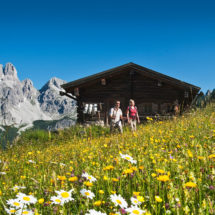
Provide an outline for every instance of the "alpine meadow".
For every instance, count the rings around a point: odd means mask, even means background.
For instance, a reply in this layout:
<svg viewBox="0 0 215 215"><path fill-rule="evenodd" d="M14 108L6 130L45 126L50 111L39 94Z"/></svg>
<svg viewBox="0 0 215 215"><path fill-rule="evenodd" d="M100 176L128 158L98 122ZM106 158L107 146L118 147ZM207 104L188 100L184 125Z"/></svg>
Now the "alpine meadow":
<svg viewBox="0 0 215 215"><path fill-rule="evenodd" d="M62 214L66 215L75 214L106 214L110 215L121 214L215 214L215 208L215 187L214 183L215 171L214 163L215 159L215 103L210 103L206 108L193 110L171 120L159 121L147 117L147 123L139 126L136 132L132 133L127 128L123 134L109 134L108 128L77 126L54 133L43 131L25 131L13 146L8 146L7 150L2 150L0 156L0 208L1 214L32 214L43 215Z"/></svg>

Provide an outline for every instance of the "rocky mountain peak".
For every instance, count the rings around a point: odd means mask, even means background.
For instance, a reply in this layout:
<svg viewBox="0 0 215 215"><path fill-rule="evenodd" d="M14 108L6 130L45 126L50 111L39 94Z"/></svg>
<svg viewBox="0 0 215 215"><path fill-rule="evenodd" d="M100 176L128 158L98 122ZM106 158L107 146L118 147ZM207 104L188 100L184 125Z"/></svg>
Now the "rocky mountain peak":
<svg viewBox="0 0 215 215"><path fill-rule="evenodd" d="M8 80L13 79L18 79L17 75L17 71L15 67L12 63L7 63L4 68L3 71L3 76L4 74L3 78Z"/></svg>
<svg viewBox="0 0 215 215"><path fill-rule="evenodd" d="M0 64L0 81L2 79L4 75L3 70L3 66L4 65Z"/></svg>
<svg viewBox="0 0 215 215"><path fill-rule="evenodd" d="M59 92L63 90L60 86L66 82L62 80L55 77L50 79L41 89L40 91L36 89L33 85L33 83L30 79L26 79L21 82L17 76L17 71L15 67L11 63L7 63L5 67L0 64L0 125L13 125L18 127L22 125L32 125L33 122L39 120L60 120L65 117L72 118L76 117L76 103L69 98L60 96ZM67 126L67 124L63 121L63 125Z"/></svg>
<svg viewBox="0 0 215 215"><path fill-rule="evenodd" d="M61 85L67 82L64 82L66 81L60 79L56 77L54 77L50 79L40 90L41 93L48 90L48 89L52 89L60 91L58 90L61 89Z"/></svg>

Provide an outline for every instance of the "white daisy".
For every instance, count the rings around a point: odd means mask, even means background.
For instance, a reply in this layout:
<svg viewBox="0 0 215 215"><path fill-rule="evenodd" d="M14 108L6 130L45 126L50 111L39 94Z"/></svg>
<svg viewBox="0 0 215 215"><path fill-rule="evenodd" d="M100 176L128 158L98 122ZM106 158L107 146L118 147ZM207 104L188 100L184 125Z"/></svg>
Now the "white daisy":
<svg viewBox="0 0 215 215"><path fill-rule="evenodd" d="M72 197L71 192L72 194L73 190L72 188L71 190L67 192L67 191L62 190L58 191L54 191L58 194L58 196L61 200L63 204L70 201L74 200Z"/></svg>
<svg viewBox="0 0 215 215"><path fill-rule="evenodd" d="M80 192L82 196L92 199L95 197L95 194L89 190L84 189L83 188Z"/></svg>
<svg viewBox="0 0 215 215"><path fill-rule="evenodd" d="M127 213L128 211L129 215L141 215L145 213L147 211L145 211L141 209L136 206L132 206L129 208L125 209Z"/></svg>
<svg viewBox="0 0 215 215"><path fill-rule="evenodd" d="M5 208L5 210L7 213L7 214L11 215L16 213L18 211L14 208L10 208L10 209Z"/></svg>
<svg viewBox="0 0 215 215"><path fill-rule="evenodd" d="M127 208L128 205L124 198L120 195L119 195L114 194L110 196L111 200L115 205L116 206L120 206L122 208Z"/></svg>
<svg viewBox="0 0 215 215"><path fill-rule="evenodd" d="M90 175L87 173L83 173L82 176L83 177L90 181L91 182L97 181L96 180L96 178L91 175Z"/></svg>
<svg viewBox="0 0 215 215"><path fill-rule="evenodd" d="M58 197L54 196L53 196L49 199L53 202L50 204L54 204L63 205L64 204L62 200Z"/></svg>
<svg viewBox="0 0 215 215"><path fill-rule="evenodd" d="M131 201L133 205L139 205L143 202L140 202L137 198L131 197Z"/></svg>
<svg viewBox="0 0 215 215"><path fill-rule="evenodd" d="M130 155L126 154L120 154L121 158L122 158L132 163L132 164L136 164L137 162L137 161L133 159Z"/></svg>
<svg viewBox="0 0 215 215"><path fill-rule="evenodd" d="M11 187L12 190L16 191L20 189L25 189L27 188L23 186L19 186L15 185L12 189Z"/></svg>
<svg viewBox="0 0 215 215"><path fill-rule="evenodd" d="M93 209L89 210L89 213L84 214L87 215L106 215L106 213L103 213L99 211L97 211Z"/></svg>
<svg viewBox="0 0 215 215"><path fill-rule="evenodd" d="M28 160L29 163L31 163L35 164L36 162L32 160Z"/></svg>
<svg viewBox="0 0 215 215"><path fill-rule="evenodd" d="M16 213L16 215L34 215L35 213L33 211L26 209L19 209Z"/></svg>
<svg viewBox="0 0 215 215"><path fill-rule="evenodd" d="M6 175L6 172L0 172L0 175Z"/></svg>
<svg viewBox="0 0 215 215"><path fill-rule="evenodd" d="M17 195L17 199L22 203L27 205L30 204L35 204L37 201L37 199L31 195L27 195L23 193L18 193Z"/></svg>
<svg viewBox="0 0 215 215"><path fill-rule="evenodd" d="M23 208L24 204L19 201L21 200L17 199L9 199L8 201L7 199L7 204L11 206L12 207L16 208L17 209Z"/></svg>

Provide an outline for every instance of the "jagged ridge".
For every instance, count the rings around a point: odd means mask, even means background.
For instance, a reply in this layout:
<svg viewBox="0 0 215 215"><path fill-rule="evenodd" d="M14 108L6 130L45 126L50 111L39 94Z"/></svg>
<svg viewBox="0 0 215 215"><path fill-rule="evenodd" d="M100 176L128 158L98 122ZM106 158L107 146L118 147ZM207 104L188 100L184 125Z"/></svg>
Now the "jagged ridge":
<svg viewBox="0 0 215 215"><path fill-rule="evenodd" d="M59 91L63 90L60 85L67 82L62 80L55 77L50 80L38 91L33 85L33 83L30 79L26 79L22 81L18 80L17 71L15 67L12 63L7 63L4 68L2 64L0 67L0 125L5 126L9 126L7 125L18 127L22 125L31 126L34 121L39 120L57 120L61 119L65 117L74 118L75 116L75 102L68 98L59 96Z"/></svg>

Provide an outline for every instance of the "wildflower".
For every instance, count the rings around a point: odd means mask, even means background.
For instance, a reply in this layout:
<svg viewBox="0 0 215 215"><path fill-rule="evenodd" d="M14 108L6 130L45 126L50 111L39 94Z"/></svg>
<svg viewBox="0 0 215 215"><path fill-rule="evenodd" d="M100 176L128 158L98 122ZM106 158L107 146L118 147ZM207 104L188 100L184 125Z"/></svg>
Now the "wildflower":
<svg viewBox="0 0 215 215"><path fill-rule="evenodd" d="M160 203L161 201L162 203L162 198L159 196L155 196L155 200Z"/></svg>
<svg viewBox="0 0 215 215"><path fill-rule="evenodd" d="M137 199L138 198L131 197L131 203L134 205L140 205L142 202Z"/></svg>
<svg viewBox="0 0 215 215"><path fill-rule="evenodd" d="M131 207L126 209L126 212L130 213L128 214L131 215L140 215L144 213L145 213L145 211L141 209L136 206L131 206Z"/></svg>
<svg viewBox="0 0 215 215"><path fill-rule="evenodd" d="M197 186L198 185L193 182L187 182L185 185L185 187L193 188Z"/></svg>
<svg viewBox="0 0 215 215"><path fill-rule="evenodd" d="M89 187L93 186L93 183L89 182L90 181L85 181L84 184L85 185Z"/></svg>
<svg viewBox="0 0 215 215"><path fill-rule="evenodd" d="M133 165L133 163L135 164L138 162L135 160L130 156L126 154L120 154L121 158L122 158L132 163Z"/></svg>
<svg viewBox="0 0 215 215"><path fill-rule="evenodd" d="M164 170L160 169L156 169L156 172L162 174L166 173L165 172Z"/></svg>
<svg viewBox="0 0 215 215"><path fill-rule="evenodd" d="M102 203L102 201L98 200L99 201L95 201L93 204L96 206L100 206Z"/></svg>
<svg viewBox="0 0 215 215"><path fill-rule="evenodd" d="M119 195L114 194L110 196L111 200L115 205L116 206L120 206L122 208L127 208L128 205L124 198L120 195Z"/></svg>
<svg viewBox="0 0 215 215"><path fill-rule="evenodd" d="M165 182L170 180L168 175L161 175L157 177L157 180L160 181Z"/></svg>
<svg viewBox="0 0 215 215"><path fill-rule="evenodd" d="M144 202L144 197L142 196L137 196L137 200L140 202Z"/></svg>
<svg viewBox="0 0 215 215"><path fill-rule="evenodd" d="M99 190L99 191L100 194L104 194L104 191L103 190Z"/></svg>
<svg viewBox="0 0 215 215"><path fill-rule="evenodd" d="M87 173L83 173L82 176L83 177L90 181L91 182L97 181L96 180L96 178L91 175L90 175Z"/></svg>
<svg viewBox="0 0 215 215"><path fill-rule="evenodd" d="M103 213L99 211L97 211L93 209L89 210L89 213L84 214L87 215L106 215L106 213Z"/></svg>
<svg viewBox="0 0 215 215"><path fill-rule="evenodd" d="M95 197L95 194L89 190L84 189L83 188L80 192L82 196L92 199Z"/></svg>
<svg viewBox="0 0 215 215"><path fill-rule="evenodd" d="M63 205L64 204L59 197L53 196L52 196L50 200L52 201L52 205L53 204Z"/></svg>
<svg viewBox="0 0 215 215"><path fill-rule="evenodd" d="M104 170L110 170L114 169L114 167L110 165L111 166L107 166L102 169Z"/></svg>
<svg viewBox="0 0 215 215"><path fill-rule="evenodd" d="M189 157L192 158L193 157L193 153L189 150L187 152Z"/></svg>
<svg viewBox="0 0 215 215"><path fill-rule="evenodd" d="M36 162L32 160L28 160L29 163L31 163L35 164Z"/></svg>
<svg viewBox="0 0 215 215"><path fill-rule="evenodd" d="M31 195L27 195L23 193L18 193L17 195L17 199L22 203L27 205L30 204L35 204L37 201L37 199Z"/></svg>
<svg viewBox="0 0 215 215"><path fill-rule="evenodd" d="M11 207L18 209L23 207L24 204L19 201L21 200L17 199L9 199L8 201L7 199L7 204Z"/></svg>
<svg viewBox="0 0 215 215"><path fill-rule="evenodd" d="M25 189L27 188L23 186L19 186L15 185L12 189L11 187L12 190L16 191L20 189Z"/></svg>
<svg viewBox="0 0 215 215"><path fill-rule="evenodd" d="M43 204L44 203L44 199L42 198L38 200L39 204Z"/></svg>
<svg viewBox="0 0 215 215"><path fill-rule="evenodd" d="M9 209L5 208L6 212L10 215L14 214L18 211L16 209L12 208Z"/></svg>
<svg viewBox="0 0 215 215"><path fill-rule="evenodd" d="M20 209L15 213L18 215L34 215L35 213L33 211L26 209Z"/></svg>
<svg viewBox="0 0 215 215"><path fill-rule="evenodd" d="M156 177L156 174L154 173L151 174L152 177Z"/></svg>
<svg viewBox="0 0 215 215"><path fill-rule="evenodd" d="M63 181L67 180L66 179L66 176L57 176L58 180Z"/></svg>
<svg viewBox="0 0 215 215"><path fill-rule="evenodd" d="M78 177L76 176L72 176L74 177L70 177L69 180L70 182L74 182L78 180Z"/></svg>
<svg viewBox="0 0 215 215"><path fill-rule="evenodd" d="M132 174L133 172L133 170L131 169L127 169L123 171L123 174Z"/></svg>
<svg viewBox="0 0 215 215"><path fill-rule="evenodd" d="M0 175L6 175L6 172L0 172Z"/></svg>
<svg viewBox="0 0 215 215"><path fill-rule="evenodd" d="M61 201L63 204L70 201L74 200L71 196L72 191L73 193L73 189L71 189L71 190L67 192L67 191L62 190L58 191L54 191L58 194L58 196L61 200Z"/></svg>
<svg viewBox="0 0 215 215"><path fill-rule="evenodd" d="M215 154L212 154L207 157L210 159L215 159Z"/></svg>
<svg viewBox="0 0 215 215"><path fill-rule="evenodd" d="M134 190L133 195L137 196L141 193L139 192L135 192Z"/></svg>

